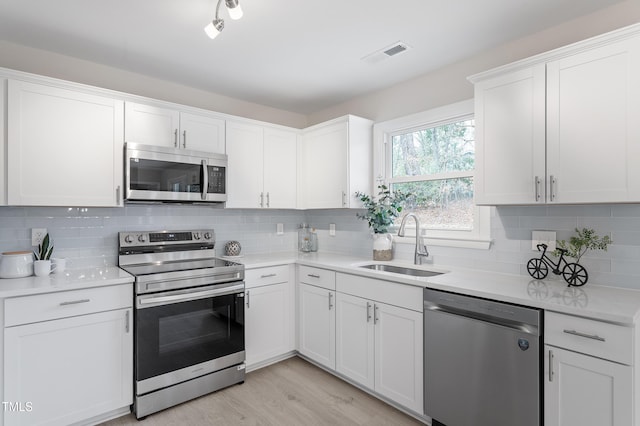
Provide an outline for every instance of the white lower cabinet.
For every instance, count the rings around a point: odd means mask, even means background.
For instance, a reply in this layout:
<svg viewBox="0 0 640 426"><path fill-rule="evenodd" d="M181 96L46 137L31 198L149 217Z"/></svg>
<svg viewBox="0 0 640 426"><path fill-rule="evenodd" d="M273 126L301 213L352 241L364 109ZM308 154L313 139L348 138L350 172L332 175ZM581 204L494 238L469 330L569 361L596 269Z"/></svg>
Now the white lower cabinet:
<svg viewBox="0 0 640 426"><path fill-rule="evenodd" d="M341 374L371 389L385 397L420 414L423 412L422 373L423 369L422 354L422 313L338 292L337 296L336 345L336 370Z"/></svg>
<svg viewBox="0 0 640 426"><path fill-rule="evenodd" d="M289 266L281 266L262 268L247 271L245 278L246 282L245 299L245 338L246 362L248 369L260 368L273 359L294 351L293 322L293 291L292 284L289 279Z"/></svg>
<svg viewBox="0 0 640 426"><path fill-rule="evenodd" d="M316 362L331 369L335 369L336 362L335 353L336 332L335 298L335 291L311 285L300 283L298 288L299 292L299 352L303 355Z"/></svg>
<svg viewBox="0 0 640 426"><path fill-rule="evenodd" d="M121 294L128 294L128 300L119 306L128 304L128 307L101 312L76 315L83 305L91 306L94 298L92 292L83 290L5 300L5 315L10 317L12 301L23 302L33 300L33 319L52 313L59 318L5 327L4 332L4 400L9 404L4 410L4 425L63 425L82 423L117 410L127 409L132 402L133 370L133 342L131 285L127 285L128 292L113 290ZM65 293L68 297L67 304L60 304L56 296ZM47 296L54 296L55 303L47 303ZM15 322L7 318L7 324ZM19 303L15 306L27 306Z"/></svg>
<svg viewBox="0 0 640 426"><path fill-rule="evenodd" d="M634 387L633 383L634 371L632 358L633 328L550 312L545 312L545 319L545 405L545 426L623 426L634 425Z"/></svg>
<svg viewBox="0 0 640 426"><path fill-rule="evenodd" d="M545 426L615 426L632 425L633 388L632 383L633 371L632 367L551 346L546 346L546 364L551 367L551 375L548 373L545 389ZM545 368L549 372L549 367Z"/></svg>

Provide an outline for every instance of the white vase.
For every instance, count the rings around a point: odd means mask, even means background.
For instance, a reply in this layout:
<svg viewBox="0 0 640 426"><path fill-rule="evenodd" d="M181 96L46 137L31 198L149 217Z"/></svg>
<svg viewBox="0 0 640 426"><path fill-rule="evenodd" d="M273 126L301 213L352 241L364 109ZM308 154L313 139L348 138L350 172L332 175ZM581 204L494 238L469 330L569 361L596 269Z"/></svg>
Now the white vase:
<svg viewBox="0 0 640 426"><path fill-rule="evenodd" d="M393 259L393 238L391 234L387 233L382 234L374 233L373 236L373 260L382 261L389 261Z"/></svg>

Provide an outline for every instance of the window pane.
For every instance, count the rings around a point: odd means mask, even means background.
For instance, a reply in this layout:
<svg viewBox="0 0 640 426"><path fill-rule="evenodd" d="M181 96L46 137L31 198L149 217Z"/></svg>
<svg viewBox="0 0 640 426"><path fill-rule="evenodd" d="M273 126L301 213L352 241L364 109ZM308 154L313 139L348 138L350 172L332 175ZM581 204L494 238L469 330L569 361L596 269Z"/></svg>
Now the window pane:
<svg viewBox="0 0 640 426"><path fill-rule="evenodd" d="M393 190L400 190L414 194L415 196L406 207L406 212L413 212L419 217L422 229L459 230L464 230L468 231L473 229L474 215L473 190L473 177L463 178L402 183L392 185ZM394 225L399 226L401 221L401 217L396 219Z"/></svg>
<svg viewBox="0 0 640 426"><path fill-rule="evenodd" d="M475 149L474 136L475 131L474 119L462 121L393 136L392 140L392 177L406 176L428 175L442 172L474 170Z"/></svg>

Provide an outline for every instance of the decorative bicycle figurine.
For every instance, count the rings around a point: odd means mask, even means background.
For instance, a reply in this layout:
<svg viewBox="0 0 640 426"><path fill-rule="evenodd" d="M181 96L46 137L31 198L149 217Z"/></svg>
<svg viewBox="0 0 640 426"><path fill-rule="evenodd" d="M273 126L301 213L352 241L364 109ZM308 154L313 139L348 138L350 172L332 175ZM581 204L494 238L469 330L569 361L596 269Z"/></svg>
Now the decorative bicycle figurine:
<svg viewBox="0 0 640 426"><path fill-rule="evenodd" d="M557 250L560 254L556 264L546 255L547 248L547 244L537 244L538 251L542 251L540 258L533 258L528 261L527 266L528 273L535 279L544 279L548 274L550 268L554 274L562 276L569 286L582 286L588 282L588 273L584 267L577 263L569 263L563 258L568 251L559 247Z"/></svg>

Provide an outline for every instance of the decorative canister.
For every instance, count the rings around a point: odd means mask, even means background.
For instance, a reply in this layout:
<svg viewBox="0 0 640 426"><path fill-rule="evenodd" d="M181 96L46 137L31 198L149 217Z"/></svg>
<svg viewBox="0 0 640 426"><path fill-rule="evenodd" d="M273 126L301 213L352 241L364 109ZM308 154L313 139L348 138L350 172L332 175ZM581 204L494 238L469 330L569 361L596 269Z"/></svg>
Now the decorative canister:
<svg viewBox="0 0 640 426"><path fill-rule="evenodd" d="M16 278L25 277L33 275L33 253L30 251L17 251L15 252L4 252L0 258L0 278Z"/></svg>
<svg viewBox="0 0 640 426"><path fill-rule="evenodd" d="M239 242L237 241L229 241L225 244L224 253L225 251L225 256L239 256L241 252L241 246Z"/></svg>
<svg viewBox="0 0 640 426"><path fill-rule="evenodd" d="M382 261L389 261L393 259L393 239L391 234L387 233L373 233L373 260Z"/></svg>

